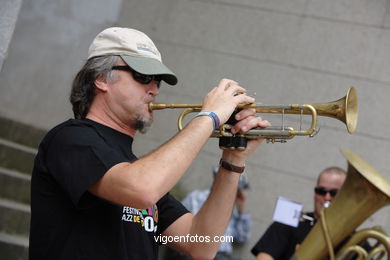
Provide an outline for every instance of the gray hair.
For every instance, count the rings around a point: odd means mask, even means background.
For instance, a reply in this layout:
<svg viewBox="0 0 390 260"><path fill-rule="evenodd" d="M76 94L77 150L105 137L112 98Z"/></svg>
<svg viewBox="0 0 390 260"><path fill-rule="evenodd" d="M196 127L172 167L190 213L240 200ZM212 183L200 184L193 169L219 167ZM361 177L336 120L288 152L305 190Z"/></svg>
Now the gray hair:
<svg viewBox="0 0 390 260"><path fill-rule="evenodd" d="M96 94L95 87L95 81L98 77L102 77L108 81L114 81L116 74L112 72L111 68L117 64L120 56L99 56L91 58L87 61L79 72L78 72L73 81L69 100L71 101L72 107L73 112L76 119L81 119L85 118L89 111L91 105Z"/></svg>

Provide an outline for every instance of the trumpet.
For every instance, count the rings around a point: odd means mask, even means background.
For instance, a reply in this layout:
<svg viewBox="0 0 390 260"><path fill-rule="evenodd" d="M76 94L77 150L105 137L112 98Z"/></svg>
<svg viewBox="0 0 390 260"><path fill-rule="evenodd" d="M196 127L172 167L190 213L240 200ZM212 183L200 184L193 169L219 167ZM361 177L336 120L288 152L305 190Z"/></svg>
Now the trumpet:
<svg viewBox="0 0 390 260"><path fill-rule="evenodd" d="M279 142L283 143L296 136L307 136L312 137L318 132L317 121L318 116L324 116L337 119L343 122L346 126L348 132L352 134L356 130L358 115L358 105L356 91L354 87L350 87L346 95L338 100L332 102L316 104L303 104L277 105L247 104L239 104L236 108L236 112L243 109L252 108L258 113L282 114L282 120L281 126L272 126L264 129L260 128L255 128L245 133L232 134L230 130L233 124L226 123L220 126L220 128L213 131L211 137L224 138L224 137L231 138L237 137L247 139L266 139L266 141L272 143ZM202 108L202 104L177 104L155 103L150 103L149 108L151 111L165 109L184 109L179 116L178 121L178 129L182 130L185 116L191 113L200 112ZM294 114L301 115L300 129L297 130L290 126L286 126L284 122L284 116L287 114ZM309 128L302 130L302 115L311 115L311 123Z"/></svg>

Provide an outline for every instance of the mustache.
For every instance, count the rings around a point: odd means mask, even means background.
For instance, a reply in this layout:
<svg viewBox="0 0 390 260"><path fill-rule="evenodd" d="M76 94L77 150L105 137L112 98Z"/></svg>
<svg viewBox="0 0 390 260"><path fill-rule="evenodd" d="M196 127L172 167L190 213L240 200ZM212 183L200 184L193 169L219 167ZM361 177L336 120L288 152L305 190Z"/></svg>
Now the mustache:
<svg viewBox="0 0 390 260"><path fill-rule="evenodd" d="M155 102L155 98L153 97L148 96L144 98L144 102L148 103Z"/></svg>

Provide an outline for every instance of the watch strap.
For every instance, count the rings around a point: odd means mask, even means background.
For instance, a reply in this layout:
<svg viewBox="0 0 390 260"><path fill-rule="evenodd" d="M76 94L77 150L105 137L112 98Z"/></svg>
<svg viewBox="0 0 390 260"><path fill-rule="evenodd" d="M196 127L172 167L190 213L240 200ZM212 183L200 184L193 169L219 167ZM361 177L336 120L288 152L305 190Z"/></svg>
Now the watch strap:
<svg viewBox="0 0 390 260"><path fill-rule="evenodd" d="M222 159L221 158L219 165L226 170L238 173L240 173L240 174L244 172L245 166L237 166L230 163Z"/></svg>

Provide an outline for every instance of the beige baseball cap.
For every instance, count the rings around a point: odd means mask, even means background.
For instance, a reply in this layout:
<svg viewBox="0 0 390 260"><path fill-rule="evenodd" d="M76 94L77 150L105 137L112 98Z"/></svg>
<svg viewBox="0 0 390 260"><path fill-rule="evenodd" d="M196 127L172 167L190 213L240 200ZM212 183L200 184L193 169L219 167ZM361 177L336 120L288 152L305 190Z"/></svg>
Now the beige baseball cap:
<svg viewBox="0 0 390 260"><path fill-rule="evenodd" d="M149 75L160 75L162 80L171 85L177 84L177 77L171 70L162 63L161 55L153 42L147 35L140 31L130 28L112 27L104 30L96 36L89 48L88 55L88 59L99 56L110 55L119 55L124 61L129 66L134 70L142 74Z"/></svg>

